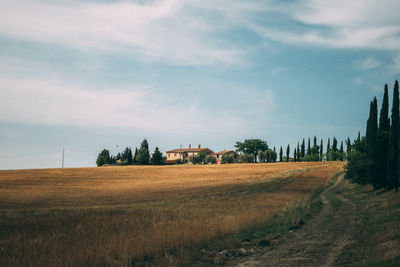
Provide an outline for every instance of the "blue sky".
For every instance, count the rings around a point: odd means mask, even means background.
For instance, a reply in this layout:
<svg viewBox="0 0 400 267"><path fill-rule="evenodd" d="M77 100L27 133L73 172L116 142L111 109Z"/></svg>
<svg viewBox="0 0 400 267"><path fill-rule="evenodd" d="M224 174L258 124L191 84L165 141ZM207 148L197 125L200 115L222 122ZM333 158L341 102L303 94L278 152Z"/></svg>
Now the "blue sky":
<svg viewBox="0 0 400 267"><path fill-rule="evenodd" d="M370 100L376 95L380 103L385 82L391 88L400 75L400 2L395 0L370 1L318 0L290 1L178 0L152 1L99 1L0 0L0 169L61 167L61 150L65 149L65 167L94 166L97 154L105 147L115 154L126 146L136 147L146 136L152 150L157 146L163 151L182 146L201 144L214 150L232 149L236 141L241 141L245 138L263 138L272 147L294 145L303 138L316 136L325 139L335 136L341 140L364 131Z"/></svg>

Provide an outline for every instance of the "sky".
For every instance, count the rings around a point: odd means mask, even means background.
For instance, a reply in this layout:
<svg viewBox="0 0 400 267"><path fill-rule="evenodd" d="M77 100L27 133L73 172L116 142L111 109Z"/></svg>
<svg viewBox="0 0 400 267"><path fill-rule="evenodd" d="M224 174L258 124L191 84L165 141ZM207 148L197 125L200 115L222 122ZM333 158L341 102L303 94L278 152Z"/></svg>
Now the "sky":
<svg viewBox="0 0 400 267"><path fill-rule="evenodd" d="M238 1L234 0L156 0L152 1L72 0L0 0L0 125L0 169L47 168L61 167L63 148L65 152L65 167L79 167L94 166L98 153L106 147L114 155L128 146L134 149L146 137L152 151L157 145L163 152L175 148L201 145L216 151L234 148L234 144L247 138L259 138L267 141L271 148L290 145L293 149L297 142L315 136L325 142L334 136L339 140L354 139L359 131L363 134L371 100L376 95L380 106L385 82L392 91L394 80L400 78L400 1L396 0L300 0L296 1L276 0Z"/></svg>

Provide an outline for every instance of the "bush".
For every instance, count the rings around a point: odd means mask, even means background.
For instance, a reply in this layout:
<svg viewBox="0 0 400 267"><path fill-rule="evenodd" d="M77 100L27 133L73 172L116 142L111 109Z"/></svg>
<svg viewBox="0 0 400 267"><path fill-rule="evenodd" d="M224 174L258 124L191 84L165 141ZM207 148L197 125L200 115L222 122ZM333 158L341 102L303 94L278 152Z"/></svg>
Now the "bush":
<svg viewBox="0 0 400 267"><path fill-rule="evenodd" d="M266 156L267 149L265 152L261 150L259 150L257 154L258 160L260 163L266 162L267 157Z"/></svg>
<svg viewBox="0 0 400 267"><path fill-rule="evenodd" d="M189 157L189 161L193 164L203 164L205 163L206 155L203 153L199 152L197 155L191 156Z"/></svg>
<svg viewBox="0 0 400 267"><path fill-rule="evenodd" d="M222 154L221 160L221 164L225 164L232 163L234 162L234 158L233 155L225 154L223 156Z"/></svg>
<svg viewBox="0 0 400 267"><path fill-rule="evenodd" d="M346 173L345 178L351 180L352 182L364 185L368 182L366 178L371 164L367 158L365 153L356 150L352 150L348 155L349 159L347 164L345 168Z"/></svg>
<svg viewBox="0 0 400 267"><path fill-rule="evenodd" d="M216 158L213 156L206 156L206 161L205 159L206 164L216 164Z"/></svg>
<svg viewBox="0 0 400 267"><path fill-rule="evenodd" d="M254 155L250 154L241 154L239 158L239 161L243 163L253 163L254 161Z"/></svg>

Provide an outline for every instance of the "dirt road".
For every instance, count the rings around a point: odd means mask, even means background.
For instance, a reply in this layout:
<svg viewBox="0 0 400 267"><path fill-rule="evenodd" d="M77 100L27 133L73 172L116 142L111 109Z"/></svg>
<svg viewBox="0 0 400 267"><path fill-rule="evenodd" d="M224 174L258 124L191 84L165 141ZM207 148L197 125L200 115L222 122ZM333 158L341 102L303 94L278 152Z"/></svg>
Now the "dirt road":
<svg viewBox="0 0 400 267"><path fill-rule="evenodd" d="M254 248L258 253L240 259L230 263L228 261L227 265L244 267L245 266L340 266L344 264L339 261L338 257L345 247L352 242L352 237L355 230L357 208L352 202L340 195L341 185L346 182L341 175L332 186L321 193L321 199L323 203L323 210L318 216L308 222L302 227L296 231L290 231L289 234L276 240L276 245Z"/></svg>

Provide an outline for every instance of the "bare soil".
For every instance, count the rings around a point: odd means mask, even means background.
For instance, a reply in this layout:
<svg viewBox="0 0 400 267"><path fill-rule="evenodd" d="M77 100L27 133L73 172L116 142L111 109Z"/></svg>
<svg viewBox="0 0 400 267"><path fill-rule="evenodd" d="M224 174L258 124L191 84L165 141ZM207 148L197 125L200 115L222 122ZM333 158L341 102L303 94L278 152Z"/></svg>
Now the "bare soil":
<svg viewBox="0 0 400 267"><path fill-rule="evenodd" d="M248 251L243 251L242 256L223 263L231 266L332 266L343 266L344 262L340 262L339 258L344 248L353 242L353 237L355 233L357 222L357 208L355 204L341 195L341 186L348 181L343 180L343 174L329 188L322 192L320 196L323 206L322 212L299 229L290 231L287 235L272 240L267 239L263 242L258 242L258 244Z"/></svg>

